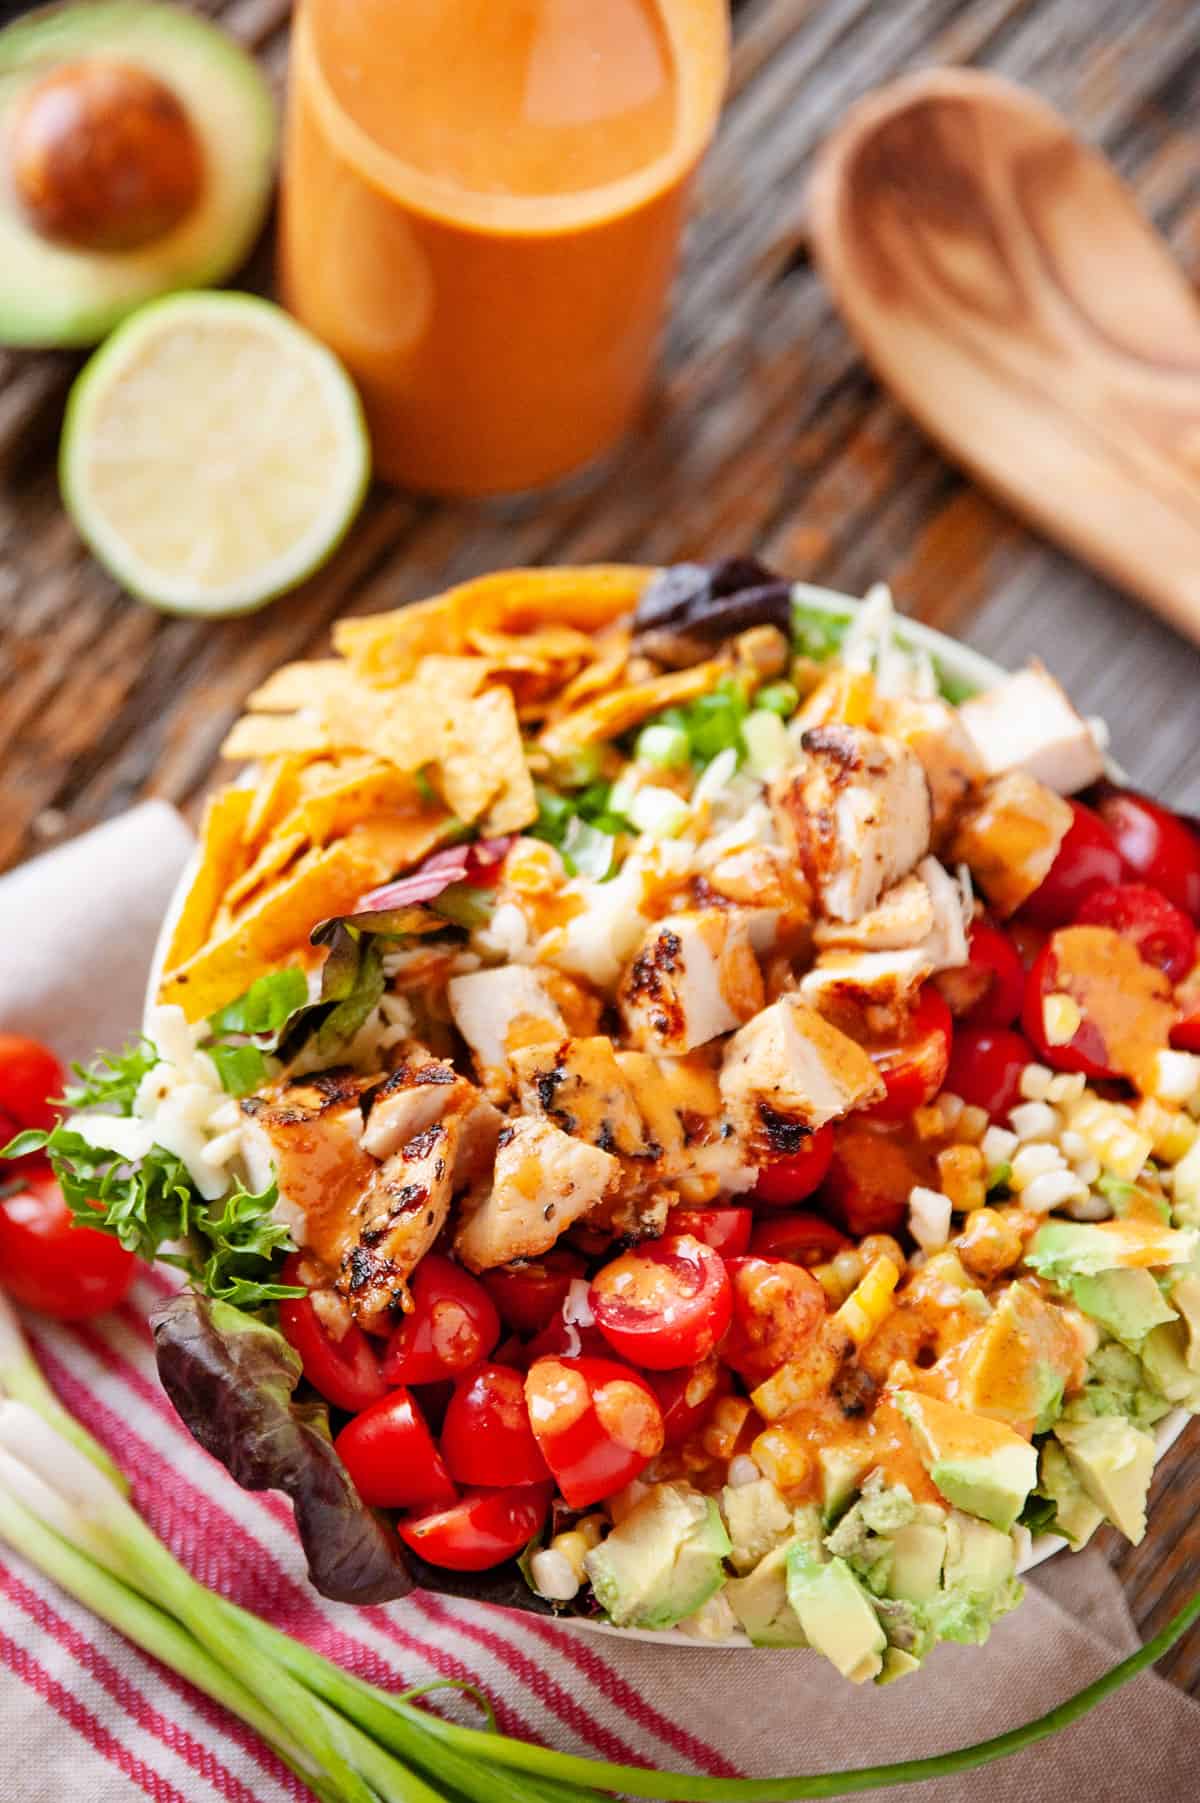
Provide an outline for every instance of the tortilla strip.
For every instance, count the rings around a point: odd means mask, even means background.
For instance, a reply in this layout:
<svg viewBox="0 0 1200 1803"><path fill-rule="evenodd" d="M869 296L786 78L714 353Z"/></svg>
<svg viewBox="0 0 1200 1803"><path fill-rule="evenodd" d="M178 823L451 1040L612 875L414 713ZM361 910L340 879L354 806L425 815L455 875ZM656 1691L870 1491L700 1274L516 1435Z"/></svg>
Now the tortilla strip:
<svg viewBox="0 0 1200 1803"><path fill-rule="evenodd" d="M262 843L275 826L293 807L300 792L304 760L297 756L283 755L264 762L261 778L253 790L253 800L242 831L243 844L251 851Z"/></svg>
<svg viewBox="0 0 1200 1803"><path fill-rule="evenodd" d="M427 805L413 775L390 764L363 760L300 801L279 827L279 833L300 832L313 844L322 844L349 831L355 825L381 815L423 815ZM435 810L439 819L445 819L445 810Z"/></svg>
<svg viewBox="0 0 1200 1803"><path fill-rule="evenodd" d="M290 662L275 670L246 700L247 711L258 713L287 713L308 707L319 708L331 693L339 693L350 687L356 687L358 679L341 658Z"/></svg>
<svg viewBox="0 0 1200 1803"><path fill-rule="evenodd" d="M170 969L192 957L204 944L227 887L234 881L249 857L242 837L255 795L250 788L227 786L208 798L198 841L196 870L171 936L164 967Z"/></svg>
<svg viewBox="0 0 1200 1803"><path fill-rule="evenodd" d="M220 756L232 761L249 761L289 754L319 755L337 747L332 743L322 722L316 715L305 712L282 716L249 714L238 720L220 747Z"/></svg>
<svg viewBox="0 0 1200 1803"><path fill-rule="evenodd" d="M240 875L226 890L223 898L225 907L235 913L242 902L272 876L279 874L308 842L308 836L300 830L280 834L269 840L251 867Z"/></svg>
<svg viewBox="0 0 1200 1803"><path fill-rule="evenodd" d="M190 1022L201 1020L244 993L258 977L296 960L303 947L305 963L314 957L307 940L314 924L330 916L351 912L364 892L378 881L378 860L349 838L307 853L284 880L261 893L224 933L208 942L181 963L169 963L159 989L160 1003L179 1003Z"/></svg>
<svg viewBox="0 0 1200 1803"><path fill-rule="evenodd" d="M586 744L616 738L648 717L669 707L687 703L713 690L730 669L729 659L721 657L675 672L623 687L602 695L555 722L542 733L540 743L552 756L561 756Z"/></svg>
<svg viewBox="0 0 1200 1803"><path fill-rule="evenodd" d="M459 585L436 597L383 614L342 620L333 629L334 646L360 674L373 681L401 681L411 676L422 657L434 653L458 654L468 642L468 634L481 630L517 631L547 623L593 633L634 608L654 569L627 564L499 571Z"/></svg>

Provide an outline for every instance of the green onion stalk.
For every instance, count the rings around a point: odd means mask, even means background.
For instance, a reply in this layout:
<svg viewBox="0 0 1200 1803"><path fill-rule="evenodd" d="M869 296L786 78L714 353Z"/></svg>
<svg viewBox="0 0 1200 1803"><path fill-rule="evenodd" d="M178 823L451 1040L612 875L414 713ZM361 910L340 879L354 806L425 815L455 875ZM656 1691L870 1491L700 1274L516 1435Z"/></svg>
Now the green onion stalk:
<svg viewBox="0 0 1200 1803"><path fill-rule="evenodd" d="M613 1793L674 1803L797 1803L801 1799L834 1797L972 1770L1035 1744L1077 1720L1163 1656L1200 1616L1198 1593L1153 1640L1069 1700L1023 1726L978 1744L925 1758L839 1772L750 1781L655 1771L570 1755L509 1738L497 1732L490 1702L471 1686L461 1685L481 1706L485 1726L466 1727L430 1711L425 1700L441 1683L394 1695L377 1689L195 1581L161 1543L127 1500L127 1485L106 1453L52 1395L29 1351L15 1316L0 1295L0 1538L99 1618L236 1715L264 1740L322 1803L585 1803Z"/></svg>

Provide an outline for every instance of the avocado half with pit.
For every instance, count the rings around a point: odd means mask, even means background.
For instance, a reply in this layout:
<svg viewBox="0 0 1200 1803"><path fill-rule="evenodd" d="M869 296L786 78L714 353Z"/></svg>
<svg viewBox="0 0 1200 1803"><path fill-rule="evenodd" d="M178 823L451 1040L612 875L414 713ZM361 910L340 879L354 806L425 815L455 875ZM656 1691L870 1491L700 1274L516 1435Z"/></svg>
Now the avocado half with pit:
<svg viewBox="0 0 1200 1803"><path fill-rule="evenodd" d="M142 303L173 289L218 284L244 261L261 228L273 186L278 131L275 101L257 65L228 35L195 14L147 0L87 0L40 10L0 31L0 342L21 348L93 345Z"/></svg>

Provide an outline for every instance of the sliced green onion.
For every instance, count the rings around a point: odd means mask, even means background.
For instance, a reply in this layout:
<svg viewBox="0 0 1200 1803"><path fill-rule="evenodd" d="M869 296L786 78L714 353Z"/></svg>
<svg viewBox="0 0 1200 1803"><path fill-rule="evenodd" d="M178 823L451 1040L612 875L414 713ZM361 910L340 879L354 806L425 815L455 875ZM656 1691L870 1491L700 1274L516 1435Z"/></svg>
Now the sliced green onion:
<svg viewBox="0 0 1200 1803"><path fill-rule="evenodd" d="M639 790L632 799L629 810L629 817L638 831L654 838L674 838L682 832L691 819L691 810L687 802L672 790L651 786Z"/></svg>
<svg viewBox="0 0 1200 1803"><path fill-rule="evenodd" d="M562 852L573 872L601 882L612 870L615 854L615 840L613 836L588 823L576 814L570 821L563 839Z"/></svg>
<svg viewBox="0 0 1200 1803"><path fill-rule="evenodd" d="M637 761L660 768L683 768L690 762L691 746L687 730L681 725L657 723L644 727L636 739L634 754Z"/></svg>
<svg viewBox="0 0 1200 1803"><path fill-rule="evenodd" d="M757 709L746 716L741 729L750 767L755 775L763 777L783 768L795 760L795 751L783 721L778 713Z"/></svg>
<svg viewBox="0 0 1200 1803"><path fill-rule="evenodd" d="M790 718L799 704L799 691L790 681L782 680L765 686L756 693L754 705L756 709L763 709L776 714L785 719Z"/></svg>

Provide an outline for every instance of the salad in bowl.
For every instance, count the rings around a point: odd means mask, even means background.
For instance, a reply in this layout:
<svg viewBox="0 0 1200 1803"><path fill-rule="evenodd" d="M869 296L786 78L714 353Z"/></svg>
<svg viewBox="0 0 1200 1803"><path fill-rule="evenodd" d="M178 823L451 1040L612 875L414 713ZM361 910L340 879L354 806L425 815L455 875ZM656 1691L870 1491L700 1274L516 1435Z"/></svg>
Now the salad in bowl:
<svg viewBox="0 0 1200 1803"><path fill-rule="evenodd" d="M331 658L285 666L254 694L224 749L246 772L210 799L196 856L164 930L141 1042L92 1066L47 1146L71 1204L186 1277L153 1322L162 1382L193 1433L243 1484L290 1494L316 1586L342 1600L376 1603L422 1585L632 1630L819 1650L854 1682L911 1673L939 1641L980 1642L1018 1599L1031 1544L1083 1546L1105 1521L1139 1541L1158 1444L1200 1405L1200 842L1191 824L1120 785L1103 740L1040 664L1010 675L894 613L884 589L858 603L785 582L751 558L717 564L505 571L389 614L341 622Z"/></svg>

